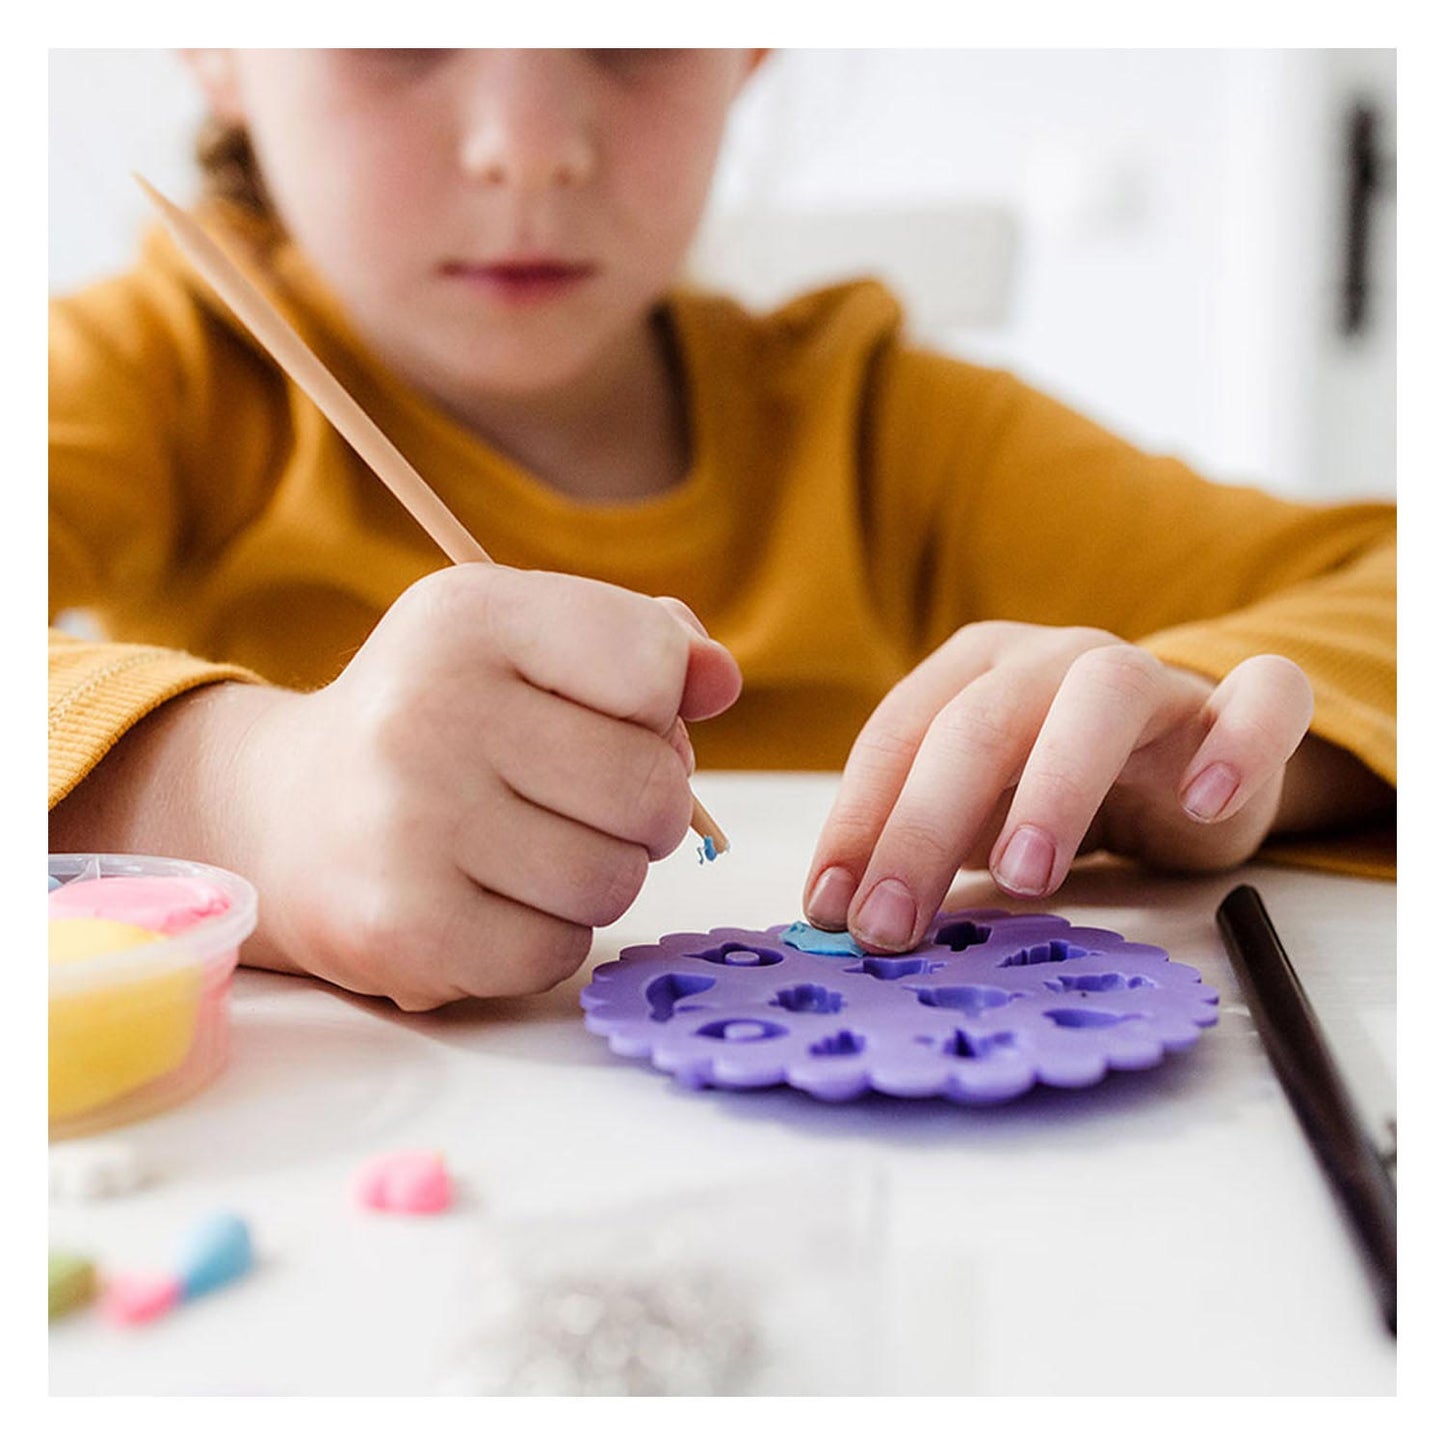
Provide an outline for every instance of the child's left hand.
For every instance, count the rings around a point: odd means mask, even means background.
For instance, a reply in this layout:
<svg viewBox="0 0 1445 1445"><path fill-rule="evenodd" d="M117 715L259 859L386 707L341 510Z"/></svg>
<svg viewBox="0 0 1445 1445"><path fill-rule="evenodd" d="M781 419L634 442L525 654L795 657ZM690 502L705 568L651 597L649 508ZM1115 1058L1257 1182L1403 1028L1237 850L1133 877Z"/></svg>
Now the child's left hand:
<svg viewBox="0 0 1445 1445"><path fill-rule="evenodd" d="M1277 655L1252 656L1219 683L1166 665L1141 648L1097 629L991 622L966 626L892 689L865 726L852 749L834 805L816 850L805 890L808 917L820 928L847 928L866 946L889 952L911 948L938 909L959 866L989 867L1001 888L1017 897L1038 898L1058 889L1077 853L1101 847L1166 867L1212 871L1247 860L1277 822L1287 763L1305 735L1313 713L1313 690L1299 666Z"/></svg>

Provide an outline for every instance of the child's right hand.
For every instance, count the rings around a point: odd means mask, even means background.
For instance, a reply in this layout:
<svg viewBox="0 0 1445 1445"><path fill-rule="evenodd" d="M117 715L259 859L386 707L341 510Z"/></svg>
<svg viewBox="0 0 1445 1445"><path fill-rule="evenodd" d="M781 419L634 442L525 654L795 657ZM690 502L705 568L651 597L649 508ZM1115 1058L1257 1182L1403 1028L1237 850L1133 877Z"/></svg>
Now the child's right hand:
<svg viewBox="0 0 1445 1445"><path fill-rule="evenodd" d="M394 603L340 676L311 695L230 683L200 692L230 695L237 734L208 746L235 750L228 797L213 804L232 820L221 859L258 885L262 918L247 961L300 970L361 992L389 996L405 1009L425 1009L462 997L537 993L574 973L589 951L592 929L616 920L637 896L651 861L672 852L689 829L691 753L682 720L711 716L732 705L742 685L736 663L723 645L710 641L682 605L576 577L476 564L445 568L413 585ZM209 702L215 727L220 695Z"/></svg>

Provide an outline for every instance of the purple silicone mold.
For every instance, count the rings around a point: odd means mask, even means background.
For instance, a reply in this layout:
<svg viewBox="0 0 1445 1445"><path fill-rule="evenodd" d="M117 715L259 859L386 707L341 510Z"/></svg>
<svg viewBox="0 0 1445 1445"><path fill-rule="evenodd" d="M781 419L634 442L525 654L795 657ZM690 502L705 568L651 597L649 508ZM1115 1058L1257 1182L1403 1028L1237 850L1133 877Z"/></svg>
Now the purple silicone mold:
<svg viewBox="0 0 1445 1445"><path fill-rule="evenodd" d="M963 1103L1008 1100L1040 1082L1073 1089L1098 1083L1109 1069L1143 1070L1191 1044L1218 1019L1218 995L1192 967L1172 961L1160 947L1127 941L1109 930L1074 926L1055 915L974 909L939 913L918 949L901 956L811 952L783 941L792 924L761 931L728 928L668 935L655 944L626 948L618 959L599 966L581 996L588 1030L605 1035L614 1053L645 1059L688 1086L748 1089L784 1084L827 1101L846 1100L871 1090L902 1097L943 1096Z"/></svg>

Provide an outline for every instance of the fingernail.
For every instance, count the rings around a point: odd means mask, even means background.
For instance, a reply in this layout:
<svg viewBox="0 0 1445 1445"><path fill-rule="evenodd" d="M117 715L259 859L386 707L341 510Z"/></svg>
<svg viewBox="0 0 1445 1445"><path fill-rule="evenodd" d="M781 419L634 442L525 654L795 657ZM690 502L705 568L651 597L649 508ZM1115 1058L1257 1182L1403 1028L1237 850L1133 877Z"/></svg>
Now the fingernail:
<svg viewBox="0 0 1445 1445"><path fill-rule="evenodd" d="M1184 810L1199 821L1210 821L1217 817L1233 796L1239 785L1239 777L1235 769L1226 764L1216 762L1204 768L1185 790L1182 801Z"/></svg>
<svg viewBox="0 0 1445 1445"><path fill-rule="evenodd" d="M849 871L837 865L828 867L818 879L807 902L806 912L815 925L840 930L845 926L849 907L857 884Z"/></svg>
<svg viewBox="0 0 1445 1445"><path fill-rule="evenodd" d="M1055 844L1048 834L1033 825L1023 825L1014 832L993 871L994 877L1008 891L1021 894L1040 894L1048 887L1054 865Z"/></svg>
<svg viewBox="0 0 1445 1445"><path fill-rule="evenodd" d="M884 879L873 887L859 911L854 935L863 941L887 949L899 949L907 945L914 933L917 915L916 905L907 888L896 879Z"/></svg>

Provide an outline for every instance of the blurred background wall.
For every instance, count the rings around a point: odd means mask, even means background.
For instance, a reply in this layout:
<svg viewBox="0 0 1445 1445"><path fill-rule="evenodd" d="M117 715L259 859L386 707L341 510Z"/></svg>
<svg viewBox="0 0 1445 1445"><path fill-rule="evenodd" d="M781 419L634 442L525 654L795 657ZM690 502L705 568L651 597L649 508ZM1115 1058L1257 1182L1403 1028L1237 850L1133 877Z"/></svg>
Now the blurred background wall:
<svg viewBox="0 0 1445 1445"><path fill-rule="evenodd" d="M784 51L771 56L736 106L691 274L760 306L842 276L876 273L900 291L918 340L983 363L1005 366L1144 446L1180 455L1210 476L1315 498L1395 493L1395 54L1387 50L851 50ZM147 214L132 168L179 197L195 193L189 147L201 106L171 51L62 51L50 55L50 285L61 292L126 264Z"/></svg>

